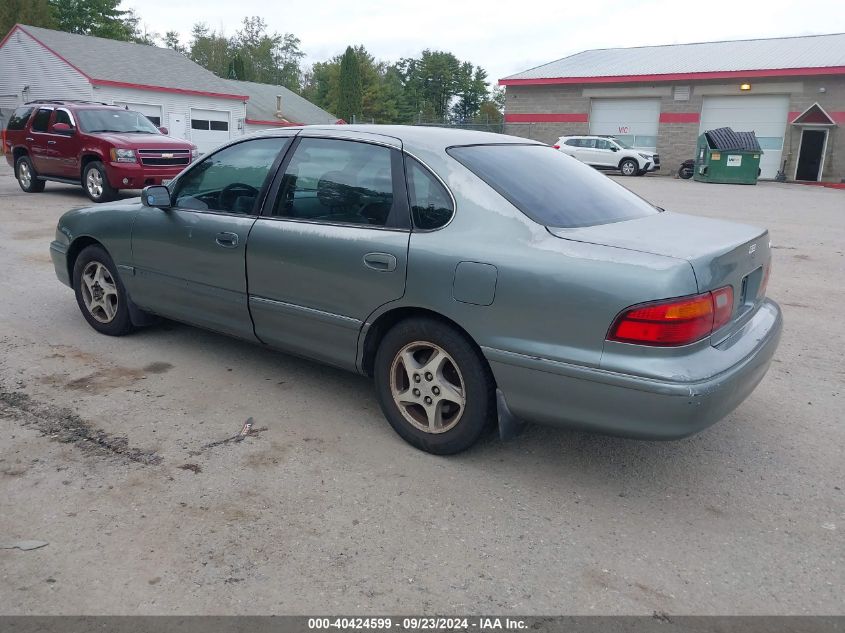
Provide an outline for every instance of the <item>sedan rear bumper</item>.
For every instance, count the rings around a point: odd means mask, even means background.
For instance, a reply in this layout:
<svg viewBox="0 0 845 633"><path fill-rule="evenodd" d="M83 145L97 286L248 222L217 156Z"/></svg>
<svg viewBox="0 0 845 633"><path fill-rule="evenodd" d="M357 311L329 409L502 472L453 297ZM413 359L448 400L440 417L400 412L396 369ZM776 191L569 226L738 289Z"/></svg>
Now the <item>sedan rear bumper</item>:
<svg viewBox="0 0 845 633"><path fill-rule="evenodd" d="M699 432L727 415L749 396L765 375L778 344L782 329L782 314L776 303L767 300L738 335L756 341L753 349L738 360L729 353L714 349L714 354L724 353L726 364L706 379L689 382L659 380L521 355L489 348L482 348L510 410L516 416L528 421L642 439L678 439Z"/></svg>

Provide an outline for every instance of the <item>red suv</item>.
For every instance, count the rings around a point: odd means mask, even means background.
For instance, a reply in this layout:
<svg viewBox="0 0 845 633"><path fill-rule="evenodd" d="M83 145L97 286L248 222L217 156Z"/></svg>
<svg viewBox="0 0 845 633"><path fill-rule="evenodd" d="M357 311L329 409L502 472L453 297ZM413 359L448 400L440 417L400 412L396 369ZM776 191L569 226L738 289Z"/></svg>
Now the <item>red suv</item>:
<svg viewBox="0 0 845 633"><path fill-rule="evenodd" d="M166 184L197 156L197 147L187 141L169 137L166 128L158 128L146 117L138 112L102 103L63 100L32 101L14 112L7 125L4 142L7 161L12 165L21 189L26 192L42 192L47 180L82 185L93 202L103 202L114 198L119 189L140 189L148 185Z"/></svg>

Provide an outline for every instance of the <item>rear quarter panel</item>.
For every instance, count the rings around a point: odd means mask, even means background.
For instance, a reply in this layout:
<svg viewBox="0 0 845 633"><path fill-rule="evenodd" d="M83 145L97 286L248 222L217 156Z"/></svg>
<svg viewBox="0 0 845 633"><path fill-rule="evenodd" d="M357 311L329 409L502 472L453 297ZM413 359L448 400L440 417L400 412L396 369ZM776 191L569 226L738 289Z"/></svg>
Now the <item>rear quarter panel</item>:
<svg viewBox="0 0 845 633"><path fill-rule="evenodd" d="M451 223L438 231L413 233L410 240L406 296L397 303L431 309L459 323L480 347L594 367L599 366L606 333L616 315L625 307L648 299L694 293L696 287L692 267L684 260L559 239L527 217L460 164L450 158L431 165L449 185L456 199L456 211ZM486 306L456 300L454 290L455 272L460 262L486 263L496 268L494 302ZM426 162L438 160L436 156L420 156ZM396 302L383 307L379 312L397 306Z"/></svg>

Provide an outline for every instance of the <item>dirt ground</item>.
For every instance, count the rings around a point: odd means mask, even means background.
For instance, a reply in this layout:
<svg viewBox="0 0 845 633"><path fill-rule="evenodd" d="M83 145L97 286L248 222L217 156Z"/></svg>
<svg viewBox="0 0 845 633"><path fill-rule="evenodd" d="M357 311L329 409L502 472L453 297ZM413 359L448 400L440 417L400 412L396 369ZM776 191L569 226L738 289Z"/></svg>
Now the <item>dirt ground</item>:
<svg viewBox="0 0 845 633"><path fill-rule="evenodd" d="M538 427L505 444L492 437L467 454L441 459L415 450L400 440L381 417L369 380L196 329L167 323L119 340L96 334L79 315L71 291L56 281L47 251L58 216L67 209L88 204L81 189L49 183L44 194L22 194L5 164L0 169L0 543L47 541L39 550L0 549L0 613L9 614L517 613L522 614L843 614L845 505L843 388L845 336L845 191L769 183L751 187L708 185L662 177L620 179L637 192L667 209L769 226L775 250L769 294L783 306L786 326L782 342L767 378L744 404L725 420L693 438L667 443L632 441ZM241 442L229 441L250 416L257 430Z"/></svg>

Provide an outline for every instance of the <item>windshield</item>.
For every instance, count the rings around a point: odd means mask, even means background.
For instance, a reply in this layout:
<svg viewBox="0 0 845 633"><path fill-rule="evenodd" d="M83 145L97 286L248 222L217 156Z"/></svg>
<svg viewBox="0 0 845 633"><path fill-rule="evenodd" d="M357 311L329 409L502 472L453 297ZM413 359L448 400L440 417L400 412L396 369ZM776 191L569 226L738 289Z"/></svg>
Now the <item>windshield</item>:
<svg viewBox="0 0 845 633"><path fill-rule="evenodd" d="M76 114L81 128L86 133L110 132L117 133L133 133L160 134L159 130L141 113L129 110L111 109L89 109L87 110L78 110Z"/></svg>
<svg viewBox="0 0 845 633"><path fill-rule="evenodd" d="M478 176L532 220L549 227L568 228L598 225L638 218L657 213L657 208L587 165L548 146L510 144L469 146L448 148L447 152Z"/></svg>
<svg viewBox="0 0 845 633"><path fill-rule="evenodd" d="M633 149L633 147L622 141L617 138L613 138L612 137L611 142L615 143L624 149Z"/></svg>

